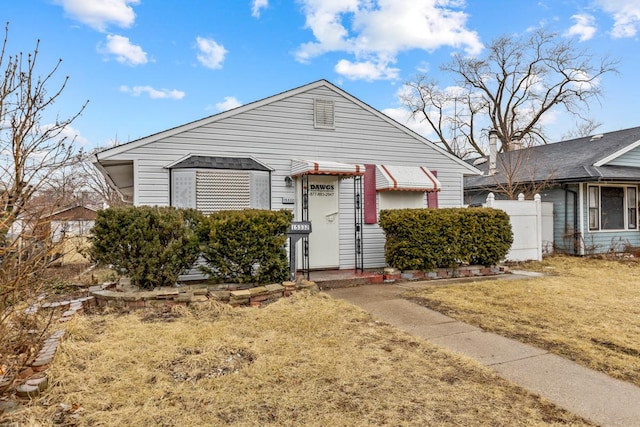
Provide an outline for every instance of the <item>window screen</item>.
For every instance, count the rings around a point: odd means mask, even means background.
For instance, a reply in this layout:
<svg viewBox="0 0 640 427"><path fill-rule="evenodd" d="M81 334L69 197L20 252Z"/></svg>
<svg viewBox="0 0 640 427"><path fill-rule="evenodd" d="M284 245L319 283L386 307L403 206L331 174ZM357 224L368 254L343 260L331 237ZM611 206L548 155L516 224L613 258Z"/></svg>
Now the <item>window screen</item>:
<svg viewBox="0 0 640 427"><path fill-rule="evenodd" d="M250 184L250 174L247 172L197 171L196 176L196 205L197 209L206 214L217 211L224 210L239 210L251 207Z"/></svg>
<svg viewBox="0 0 640 427"><path fill-rule="evenodd" d="M624 214L624 188L620 187L601 187L601 228L604 230L612 230L625 229Z"/></svg>

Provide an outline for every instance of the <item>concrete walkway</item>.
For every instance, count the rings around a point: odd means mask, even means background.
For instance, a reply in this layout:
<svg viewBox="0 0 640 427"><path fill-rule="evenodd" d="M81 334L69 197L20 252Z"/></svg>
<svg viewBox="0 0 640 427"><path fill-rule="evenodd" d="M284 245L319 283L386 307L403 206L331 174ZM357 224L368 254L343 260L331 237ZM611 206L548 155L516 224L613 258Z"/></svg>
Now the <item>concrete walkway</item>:
<svg viewBox="0 0 640 427"><path fill-rule="evenodd" d="M500 376L574 413L602 426L640 426L640 388L629 383L614 379L602 373L591 370L541 349L493 334L451 318L404 299L400 295L407 290L426 286L418 281L398 284L372 285L333 289L326 291L333 297L345 300L366 310L379 319L411 334L428 340L444 348L466 355L491 368Z"/></svg>

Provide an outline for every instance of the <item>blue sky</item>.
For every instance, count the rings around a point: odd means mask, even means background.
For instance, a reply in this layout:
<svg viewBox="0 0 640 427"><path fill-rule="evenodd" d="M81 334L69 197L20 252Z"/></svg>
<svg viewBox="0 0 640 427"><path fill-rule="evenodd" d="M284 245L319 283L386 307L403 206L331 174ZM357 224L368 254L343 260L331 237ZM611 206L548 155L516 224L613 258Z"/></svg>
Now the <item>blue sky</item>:
<svg viewBox="0 0 640 427"><path fill-rule="evenodd" d="M619 74L609 74L599 81L605 92L600 104L593 103L590 115L603 123L598 133L640 125L637 78L640 74L640 0L298 0L0 0L3 20L10 22L8 53L31 52L40 39L40 72L48 72L60 57L64 59L57 77L70 76L66 90L42 121L73 115L88 98L87 109L69 131L86 148L127 142L324 78L401 122L422 131L420 127L410 122L398 96L404 82L425 71L445 88L455 83L438 68L449 60L451 53L481 54L483 47L500 34L521 34L543 26L596 55L620 59ZM550 134L557 139L572 129L572 123L559 116L549 122Z"/></svg>

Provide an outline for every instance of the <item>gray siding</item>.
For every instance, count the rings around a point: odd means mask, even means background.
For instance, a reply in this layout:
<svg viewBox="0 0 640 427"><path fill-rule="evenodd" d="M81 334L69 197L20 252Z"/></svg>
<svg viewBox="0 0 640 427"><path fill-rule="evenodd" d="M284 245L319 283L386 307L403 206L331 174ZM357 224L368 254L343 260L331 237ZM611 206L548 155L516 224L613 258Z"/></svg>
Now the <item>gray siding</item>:
<svg viewBox="0 0 640 427"><path fill-rule="evenodd" d="M296 197L294 188L285 186L285 177L290 174L291 159L322 160L362 164L389 164L407 166L423 165L437 171L442 187L439 197L439 207L457 207L462 205L463 177L469 170L446 155L382 119L373 113L328 87L319 86L292 96L277 99L272 102L150 142L110 156L106 153L105 160L134 160L135 205L169 205L169 173L165 167L188 154L211 156L250 156L272 168L272 209L292 208L282 204L282 197ZM340 192L340 268L354 268L352 189L352 180L342 180ZM384 236L377 225L367 225L365 229L365 266L384 266ZM318 97L335 101L335 129L316 129L313 125L313 100Z"/></svg>
<svg viewBox="0 0 640 427"><path fill-rule="evenodd" d="M578 224L574 224L575 220L574 213L574 193L570 192L574 190L578 207L579 205L578 185L567 186L567 189L557 187L546 190L541 195L542 202L553 202L554 242L554 250L561 253L577 254L574 237L575 233L579 231L579 218Z"/></svg>
<svg viewBox="0 0 640 427"><path fill-rule="evenodd" d="M637 147L624 154L617 158L607 163L607 165L624 166L636 167L640 167L640 147Z"/></svg>

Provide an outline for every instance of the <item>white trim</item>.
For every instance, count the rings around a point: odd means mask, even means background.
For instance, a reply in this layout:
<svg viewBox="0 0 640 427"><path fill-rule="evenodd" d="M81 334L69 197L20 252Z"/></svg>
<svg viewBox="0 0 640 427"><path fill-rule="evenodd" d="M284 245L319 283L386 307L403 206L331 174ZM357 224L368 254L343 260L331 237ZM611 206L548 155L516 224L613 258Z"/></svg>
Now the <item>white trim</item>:
<svg viewBox="0 0 640 427"><path fill-rule="evenodd" d="M139 185L135 185L138 180L139 166L139 160L135 159L133 161L133 205L138 207L139 203Z"/></svg>
<svg viewBox="0 0 640 427"><path fill-rule="evenodd" d="M600 183L596 184L590 183L586 183L587 197L587 201L589 200L588 187L597 187L601 190L598 191L598 229L593 230L589 229L585 230L589 233L599 234L600 233L623 232L636 232L639 230L638 221L638 206L635 206L636 212L636 228L628 228L629 223L628 212L629 214L628 196L627 192L629 188L635 189L636 195L636 200L638 200L638 185ZM623 199L624 203L623 210L623 220L625 228L617 229L602 229L602 203L601 188L603 187L608 187L623 188ZM583 206L581 203L581 207L583 210Z"/></svg>
<svg viewBox="0 0 640 427"><path fill-rule="evenodd" d="M599 167L605 165L611 161L636 148L640 146L640 140L628 145L623 148L604 158L594 163L593 166Z"/></svg>
<svg viewBox="0 0 640 427"><path fill-rule="evenodd" d="M182 156L176 160L162 167L165 169L170 169L177 164L187 159L194 155L191 153L185 154L187 155Z"/></svg>

